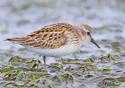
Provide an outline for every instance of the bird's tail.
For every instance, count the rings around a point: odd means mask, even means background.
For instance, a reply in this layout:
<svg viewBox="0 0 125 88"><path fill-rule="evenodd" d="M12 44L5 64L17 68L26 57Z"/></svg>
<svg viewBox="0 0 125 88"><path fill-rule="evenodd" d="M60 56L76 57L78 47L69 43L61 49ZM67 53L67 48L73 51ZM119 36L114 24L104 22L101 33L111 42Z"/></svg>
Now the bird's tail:
<svg viewBox="0 0 125 88"><path fill-rule="evenodd" d="M13 43L25 44L25 41L30 38L28 36L25 36L21 37L9 38L5 40L2 41L4 41L15 42Z"/></svg>

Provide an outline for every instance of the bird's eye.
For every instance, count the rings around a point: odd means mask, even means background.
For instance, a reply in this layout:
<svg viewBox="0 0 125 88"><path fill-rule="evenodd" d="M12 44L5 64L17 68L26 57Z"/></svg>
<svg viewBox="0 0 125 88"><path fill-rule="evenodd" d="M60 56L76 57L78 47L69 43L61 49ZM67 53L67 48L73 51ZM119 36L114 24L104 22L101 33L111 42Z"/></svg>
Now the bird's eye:
<svg viewBox="0 0 125 88"><path fill-rule="evenodd" d="M88 35L90 35L90 32L87 32Z"/></svg>

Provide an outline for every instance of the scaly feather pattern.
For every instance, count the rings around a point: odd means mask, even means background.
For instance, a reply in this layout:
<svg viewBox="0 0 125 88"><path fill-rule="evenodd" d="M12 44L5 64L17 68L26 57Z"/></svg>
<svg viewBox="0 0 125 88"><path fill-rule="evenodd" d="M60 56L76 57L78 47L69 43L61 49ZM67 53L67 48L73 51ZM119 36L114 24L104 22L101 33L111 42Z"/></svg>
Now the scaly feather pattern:
<svg viewBox="0 0 125 88"><path fill-rule="evenodd" d="M68 38L70 38L72 37L73 40L73 38L74 36L74 40L76 41L80 38L77 37L80 37L76 35L78 35L75 28L71 24L67 23L55 23L57 24L53 24L45 26L44 27L29 34L30 35L14 38L10 38L4 41L9 41L21 44L25 44L29 46L36 47L47 48L51 49L60 47L65 45L68 41L67 37ZM68 37L70 36L68 35L74 35L73 37L72 36Z"/></svg>

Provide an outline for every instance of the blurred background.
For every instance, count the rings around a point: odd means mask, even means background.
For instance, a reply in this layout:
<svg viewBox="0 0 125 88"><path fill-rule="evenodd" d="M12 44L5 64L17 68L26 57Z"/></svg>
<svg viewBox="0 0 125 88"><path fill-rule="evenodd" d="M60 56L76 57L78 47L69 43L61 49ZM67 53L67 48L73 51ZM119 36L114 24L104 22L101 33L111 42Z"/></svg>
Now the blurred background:
<svg viewBox="0 0 125 88"><path fill-rule="evenodd" d="M112 27L124 29L125 19L125 1L123 0L78 0L33 0L8 0L1 0L0 3L0 36L1 34L0 41L1 45L0 48L9 48L7 47L3 47L6 43L2 41L1 40L11 37L22 36L34 31L46 25L53 24L51 23L66 22L74 25L81 24L86 24L90 25L93 29L99 28L104 26L106 27L110 25L114 25ZM98 35L99 37L96 38L97 40L103 37L98 34L100 32L95 31L93 31L98 33L93 35ZM123 32L119 35L123 35L123 37L125 32L123 29ZM108 33L103 33L106 38L110 36L105 36Z"/></svg>
<svg viewBox="0 0 125 88"><path fill-rule="evenodd" d="M7 49L11 47L17 47L16 49L23 47L17 44L8 43L2 41L7 38L23 36L28 34L46 25L53 24L51 23L65 22L69 23L73 25L82 24L87 24L91 26L93 30L93 36L96 41L102 43L98 45L100 45L102 50L106 50L104 54L112 51L112 48L108 48L112 46L113 45L107 44L107 45L102 42L102 40L107 40L107 39L112 42L118 41L123 42L123 38L125 38L125 11L125 0L76 0L49 0L12 0L1 0L0 3L0 37L0 49ZM88 43L87 44L83 44L87 47L80 48L83 50L87 50L95 52L94 50L98 48L93 45L94 44ZM120 38L115 38L118 36Z"/></svg>
<svg viewBox="0 0 125 88"><path fill-rule="evenodd" d="M80 58L85 59L90 57L94 54L97 58L103 56L101 55L106 55L110 53L110 54L117 55L121 58L125 58L125 0L0 0L0 58L1 62L0 63L5 62L12 56L17 55L30 58L31 56L33 59L37 57L38 59L38 55L31 52L29 54L27 50L26 52L22 50L25 49L20 45L2 41L7 38L23 36L28 34L44 26L55 23L61 22L65 22L69 23L73 25L82 24L87 24L91 26L93 30L93 37L96 41L101 47L101 49L99 49L93 44L89 42L88 42L81 47L79 51L79 52L83 54L76 53L76 57L82 59ZM100 64L96 64L101 68L105 65L110 67L111 68L121 69L119 68L121 67L114 66L112 62L108 63ZM55 59L49 59L49 61L47 61L47 64L54 62L55 62ZM121 59L120 62L125 62L125 60ZM122 71L125 67L123 64L122 66ZM121 88L125 87L124 83ZM113 72L116 73L118 72Z"/></svg>

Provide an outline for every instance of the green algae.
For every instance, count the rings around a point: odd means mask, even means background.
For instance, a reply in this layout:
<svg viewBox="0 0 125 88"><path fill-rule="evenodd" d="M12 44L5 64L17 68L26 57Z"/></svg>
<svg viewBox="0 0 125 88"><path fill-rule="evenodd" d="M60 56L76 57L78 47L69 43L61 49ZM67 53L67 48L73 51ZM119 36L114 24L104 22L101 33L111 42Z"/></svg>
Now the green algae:
<svg viewBox="0 0 125 88"><path fill-rule="evenodd" d="M3 86L3 87L7 87L11 86L16 87L38 87L43 86L48 88L49 87L56 87L54 86L60 87L63 85L68 86L68 84L73 84L74 87L77 81L78 83L78 85L81 86L86 86L83 84L88 83L92 83L94 82L94 78L92 82L91 79L96 76L95 74L91 74L91 72L93 72L97 74L104 74L108 71L112 71L114 69L112 69L108 66L102 67L104 68L99 69L97 63L99 64L100 63L99 59L103 61L103 59L109 60L105 62L106 64L110 60L116 61L117 58L118 60L118 56L113 54L108 54L106 55L98 58L94 56L90 57L92 58L87 58L88 61L91 62L95 63L95 64L87 66L83 65L79 65L78 67L73 68L70 66L64 69L64 67L59 63L52 63L48 66L49 72L53 73L57 73L54 75L52 75L48 73L44 72L43 68L41 65L42 63L38 60L32 60L25 58L24 58L17 56L11 57L8 61L9 66L0 68L0 72L4 73L3 80L8 80L12 82L5 82ZM123 77L119 77L119 78L115 80L119 80L117 81L112 81L105 79L97 83L99 87L110 86L120 86L121 83L124 82L124 78ZM68 61L77 61L74 59L68 59ZM93 61L93 57L94 59L96 61ZM82 59L78 60L81 61L81 60ZM16 82L18 81L19 83ZM107 73L109 74L111 73Z"/></svg>

